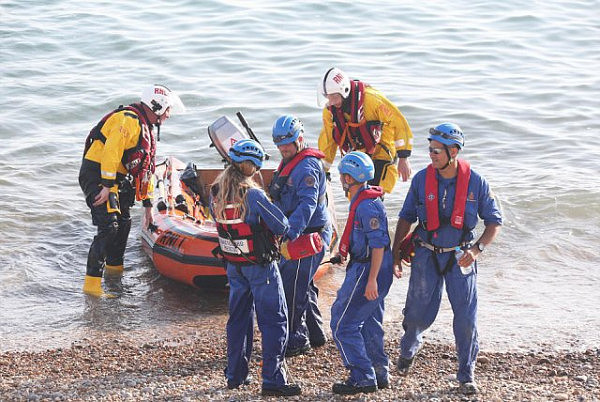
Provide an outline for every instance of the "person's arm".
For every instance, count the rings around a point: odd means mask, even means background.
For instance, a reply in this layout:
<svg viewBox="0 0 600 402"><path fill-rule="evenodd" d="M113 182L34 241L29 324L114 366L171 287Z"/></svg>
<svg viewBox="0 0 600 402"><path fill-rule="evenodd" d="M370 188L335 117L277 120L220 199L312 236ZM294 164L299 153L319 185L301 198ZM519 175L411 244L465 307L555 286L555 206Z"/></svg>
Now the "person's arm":
<svg viewBox="0 0 600 402"><path fill-rule="evenodd" d="M154 176L148 172L150 176L148 180L142 180L140 177L136 178L136 186L141 186L142 200L142 204L144 208L144 212L145 220L143 221L146 225L147 228L154 224L152 213L152 209L153 205L152 201L154 196ZM137 190L136 192L136 200L137 198Z"/></svg>
<svg viewBox="0 0 600 402"><path fill-rule="evenodd" d="M101 190L100 191L96 196L94 200L93 206L98 206L103 204L107 202L110 191L109 187L102 186Z"/></svg>
<svg viewBox="0 0 600 402"><path fill-rule="evenodd" d="M399 157L398 160L398 167L397 165L398 172L402 179L402 180L406 182L410 177L412 174L412 169L408 157Z"/></svg>
<svg viewBox="0 0 600 402"><path fill-rule="evenodd" d="M333 137L333 116L327 108L324 107L322 117L323 124L318 140L318 148L325 154L325 158L323 160L323 164L326 172L329 172L331 166L332 166L338 147L338 146Z"/></svg>
<svg viewBox="0 0 600 402"><path fill-rule="evenodd" d="M395 129L394 140L396 151L396 155L398 158L398 171L403 181L407 181L412 174L411 166L408 158L410 157L412 150L413 136L409 125L407 121L400 111L394 105L395 111L393 118L393 125Z"/></svg>
<svg viewBox="0 0 600 402"><path fill-rule="evenodd" d="M123 112L119 112L114 114L107 120L102 129L103 133L106 138L103 149L100 164L102 186L110 188L115 184L118 169L120 164L127 144L135 142L136 145L141 128L138 120L127 116Z"/></svg>
<svg viewBox="0 0 600 402"><path fill-rule="evenodd" d="M150 207L144 207L144 222L146 226L146 227L150 227L150 225L154 224L152 213L152 206L148 206Z"/></svg>
<svg viewBox="0 0 600 402"><path fill-rule="evenodd" d="M400 217L397 223L393 244L392 253L394 264L394 275L399 279L402 275L402 270L400 252L400 246L402 242L409 233L411 227L411 223Z"/></svg>
<svg viewBox="0 0 600 402"><path fill-rule="evenodd" d="M477 259L481 252L477 246L477 243L481 243L485 247L492 243L500 231L502 223L502 217L494 196L488 184L484 178L480 177L481 182L480 186L480 190L478 198L478 215L483 219L485 227L484 231L476 243L465 252L463 256L457 263L461 266L466 267L470 265Z"/></svg>
<svg viewBox="0 0 600 402"><path fill-rule="evenodd" d="M387 223L387 217L382 203L374 200L370 200L361 202L356 212L360 217L361 225L366 236L367 247L370 249L370 269L364 296L369 300L375 300L378 296L378 292L377 277L381 267L384 255L384 249L390 246L390 241Z"/></svg>
<svg viewBox="0 0 600 402"><path fill-rule="evenodd" d="M408 181L412 174L412 170L409 160L412 150L413 136L408 122L398 108L388 99L386 97L384 101L387 108L390 112L389 118L390 122L390 127L393 131L393 138L396 155L398 159L398 172L403 181Z"/></svg>
<svg viewBox="0 0 600 402"><path fill-rule="evenodd" d="M411 155L413 138L411 129L407 121L398 108L390 100L377 90L367 91L367 94L372 93L376 102L376 109L377 119L383 123L382 132L382 136L387 138L386 143L393 144L395 155L398 159L398 172L403 181L408 181L412 174L412 170L408 159Z"/></svg>
<svg viewBox="0 0 600 402"><path fill-rule="evenodd" d="M486 225L484 231L478 241L465 252L463 256L458 262L458 266L467 267L474 263L474 262L478 257L481 253L481 252L477 246L477 243L481 243L486 247L494 241L501 229L501 225L496 223L491 223Z"/></svg>
<svg viewBox="0 0 600 402"><path fill-rule="evenodd" d="M106 138L100 162L101 180L102 188L98 195L95 197L93 205L98 206L108 201L110 190L115 184L117 175L117 171L123 155L126 141L132 131L136 126L131 123L136 122L139 131L140 126L135 120L125 117L123 113L114 113L105 123L102 130Z"/></svg>
<svg viewBox="0 0 600 402"><path fill-rule="evenodd" d="M371 262L369 275L368 280L366 287L364 296L369 300L375 300L378 296L378 289L377 280L378 274L380 270L383 259L384 253L384 248L375 248L371 250Z"/></svg>
<svg viewBox="0 0 600 402"><path fill-rule="evenodd" d="M400 253L400 247L403 241L409 233L412 225L417 219L417 206L418 195L416 194L417 182L417 175L413 179L409 190L404 201L402 209L399 214L399 218L396 227L392 249L392 253L394 264L394 274L397 278L401 278L402 274L402 269Z"/></svg>
<svg viewBox="0 0 600 402"><path fill-rule="evenodd" d="M276 205L269 201L264 191L257 189L249 189L246 200L248 206L255 210L262 219L274 235L285 235L289 230L289 223L287 218L285 215Z"/></svg>
<svg viewBox="0 0 600 402"><path fill-rule="evenodd" d="M297 175L302 178L296 185L296 191L298 198L298 203L296 208L288 218L290 227L287 236L290 240L294 240L299 237L306 228L316 209L319 197L319 176L317 171L311 169L306 165L296 167L299 168L306 167L308 170L305 176Z"/></svg>

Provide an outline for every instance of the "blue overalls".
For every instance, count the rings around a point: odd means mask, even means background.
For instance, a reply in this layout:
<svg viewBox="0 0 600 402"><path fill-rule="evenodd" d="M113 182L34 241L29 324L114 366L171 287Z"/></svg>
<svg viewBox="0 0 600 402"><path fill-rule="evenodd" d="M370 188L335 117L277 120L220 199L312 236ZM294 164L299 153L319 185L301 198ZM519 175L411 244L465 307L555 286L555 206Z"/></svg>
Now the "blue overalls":
<svg viewBox="0 0 600 402"><path fill-rule="evenodd" d="M453 251L436 254L430 250L417 244L411 266L411 271L404 313L403 327L405 332L401 340L400 351L403 358L413 358L423 343L422 334L434 321L439 310L444 282L446 286L446 291L454 313L453 326L459 365L457 376L459 382L472 382L478 349L477 316L477 260L469 274L464 275L456 263ZM415 174L399 217L409 222L420 221L416 232L420 239L434 246L448 248L457 246L462 242L470 243L474 238L478 215L483 219L485 224L502 224L501 215L485 179L472 170L468 186L465 214L465 231L455 228L449 224L454 204L456 185L456 178L448 179L441 177L437 171L440 226L435 232L429 233L422 224L427 221L425 202L425 186L426 168Z"/></svg>
<svg viewBox="0 0 600 402"><path fill-rule="evenodd" d="M363 387L388 382L389 361L384 349L384 332L383 327L384 301L393 280L393 265L388 228L387 216L382 201L378 198L363 200L356 210L350 241L350 257L344 281L331 308L331 328L334 340L341 354L345 367L350 370L349 385ZM372 248L384 248L384 256L377 279L379 297L371 302L364 295L370 270L370 254ZM359 192L352 201L358 196Z"/></svg>
<svg viewBox="0 0 600 402"><path fill-rule="evenodd" d="M288 217L290 229L285 237L294 240L304 233L319 231L324 243L323 250L315 255L296 260L286 260L283 256L279 264L288 307L289 331L288 349L292 350L304 347L310 344L323 344L326 338L323 330L321 314L317 304L318 290L313 281L313 277L321 262L332 236L332 227L330 221L325 197L326 187L326 176L319 158L310 156L303 159L294 167L280 193L278 197L273 197L275 203Z"/></svg>
<svg viewBox="0 0 600 402"><path fill-rule="evenodd" d="M266 265L236 264L227 262L226 266L230 289L229 296L229 317L226 328L227 336L227 367L225 373L229 383L243 384L248 375L248 364L251 359L253 335L253 313L255 308L259 328L262 335L262 370L263 386L274 388L287 384L286 374L283 367L284 355L288 337L287 324L287 309L282 282L276 260ZM274 205L270 202L263 191L258 189L249 189L245 201L248 207L244 223L257 224L262 220L275 235L284 235L289 229L287 217Z"/></svg>

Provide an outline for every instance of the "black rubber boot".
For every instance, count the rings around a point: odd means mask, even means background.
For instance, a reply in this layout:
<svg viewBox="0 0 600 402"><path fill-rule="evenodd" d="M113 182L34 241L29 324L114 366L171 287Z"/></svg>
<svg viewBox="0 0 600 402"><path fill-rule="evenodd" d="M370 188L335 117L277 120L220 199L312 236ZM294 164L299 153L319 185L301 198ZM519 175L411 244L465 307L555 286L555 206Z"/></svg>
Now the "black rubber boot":
<svg viewBox="0 0 600 402"><path fill-rule="evenodd" d="M401 357L400 356L397 362L397 367L400 373L401 374L406 375L409 371L412 366L414 359L414 357L409 359Z"/></svg>
<svg viewBox="0 0 600 402"><path fill-rule="evenodd" d="M303 354L307 352L311 349L311 345L310 344L306 344L302 346L294 349L287 348L285 353L285 357L292 357L297 356Z"/></svg>
<svg viewBox="0 0 600 402"><path fill-rule="evenodd" d="M362 386L352 385L347 381L343 383L335 383L332 388L333 393L343 395L352 395L360 393L370 393L378 391L377 385Z"/></svg>
<svg viewBox="0 0 600 402"><path fill-rule="evenodd" d="M278 387L270 388L265 388L263 385L262 392L262 396L292 396L299 395L302 393L299 385L295 384L287 384Z"/></svg>

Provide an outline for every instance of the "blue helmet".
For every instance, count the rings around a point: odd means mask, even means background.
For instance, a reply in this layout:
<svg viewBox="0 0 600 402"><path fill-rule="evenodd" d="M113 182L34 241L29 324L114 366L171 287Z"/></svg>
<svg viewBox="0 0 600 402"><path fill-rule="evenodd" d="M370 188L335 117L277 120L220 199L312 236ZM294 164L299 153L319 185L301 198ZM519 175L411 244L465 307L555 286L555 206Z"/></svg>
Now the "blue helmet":
<svg viewBox="0 0 600 402"><path fill-rule="evenodd" d="M457 145L460 150L464 147L464 135L460 127L453 123L443 123L433 128L429 129L429 134L428 141L434 140L448 146Z"/></svg>
<svg viewBox="0 0 600 402"><path fill-rule="evenodd" d="M288 144L296 141L301 136L304 134L304 127L302 122L294 116L290 115L283 115L276 120L273 126L272 135L274 143L278 146Z"/></svg>
<svg viewBox="0 0 600 402"><path fill-rule="evenodd" d="M344 156L337 168L341 174L347 174L354 178L357 182L365 182L374 179L374 164L370 157L365 153L358 151L352 151Z"/></svg>
<svg viewBox="0 0 600 402"><path fill-rule="evenodd" d="M243 139L234 143L229 150L228 154L232 161L240 163L247 160L250 161L256 165L259 170L262 166L262 161L263 163L265 153L261 145L256 141L249 139Z"/></svg>

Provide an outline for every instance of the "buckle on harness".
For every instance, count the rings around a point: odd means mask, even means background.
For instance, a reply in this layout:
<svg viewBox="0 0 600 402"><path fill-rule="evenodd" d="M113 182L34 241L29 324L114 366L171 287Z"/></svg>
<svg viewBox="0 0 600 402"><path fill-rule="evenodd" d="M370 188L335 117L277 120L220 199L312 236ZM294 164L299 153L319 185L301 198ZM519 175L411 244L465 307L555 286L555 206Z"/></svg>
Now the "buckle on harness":
<svg viewBox="0 0 600 402"><path fill-rule="evenodd" d="M440 254L448 252L456 250L455 249L455 247L441 247L430 244L426 242L419 238L416 238L415 241L418 246L424 247L431 251L432 251L437 254ZM465 243L461 243L461 245L459 246L461 246Z"/></svg>

